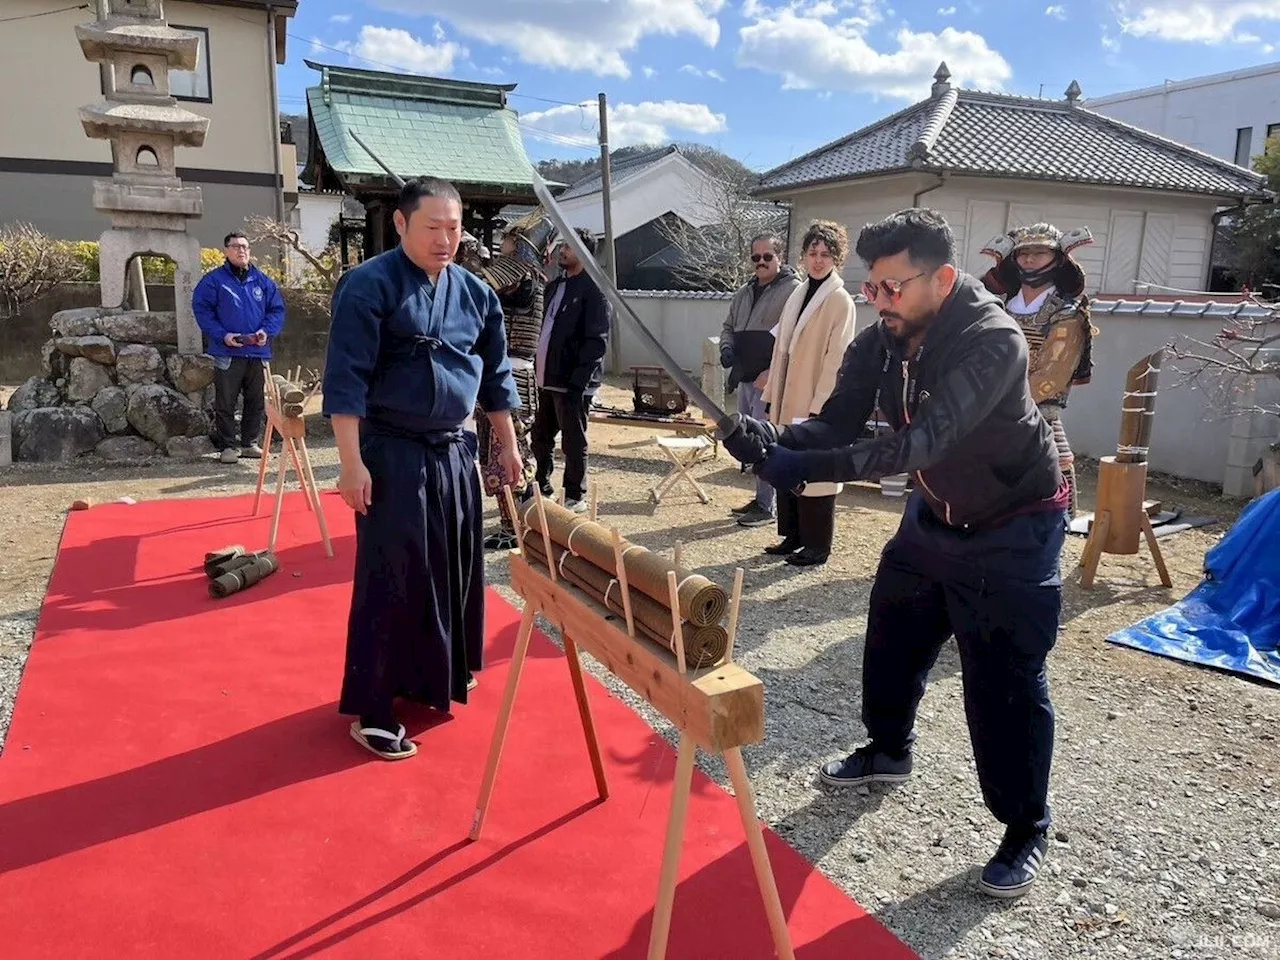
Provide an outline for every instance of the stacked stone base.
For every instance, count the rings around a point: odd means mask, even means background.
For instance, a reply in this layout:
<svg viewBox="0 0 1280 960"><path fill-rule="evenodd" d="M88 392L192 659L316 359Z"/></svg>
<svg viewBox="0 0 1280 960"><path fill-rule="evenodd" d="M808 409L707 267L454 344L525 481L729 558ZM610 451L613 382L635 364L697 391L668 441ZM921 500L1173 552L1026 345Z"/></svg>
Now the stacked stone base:
<svg viewBox="0 0 1280 960"><path fill-rule="evenodd" d="M110 460L128 460L162 456L191 460L214 453L210 432L214 393L212 358L207 355L179 355L176 314L169 312L143 312L94 308L59 311L50 322L54 336L41 347L44 376L31 378L11 396L13 459L19 461L67 461L87 456Z"/></svg>

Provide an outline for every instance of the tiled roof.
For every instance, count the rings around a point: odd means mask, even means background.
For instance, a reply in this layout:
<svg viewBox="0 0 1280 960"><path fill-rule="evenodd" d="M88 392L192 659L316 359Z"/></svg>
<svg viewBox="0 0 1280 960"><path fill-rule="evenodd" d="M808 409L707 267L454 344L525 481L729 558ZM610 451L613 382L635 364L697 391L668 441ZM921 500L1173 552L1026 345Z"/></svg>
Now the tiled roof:
<svg viewBox="0 0 1280 960"><path fill-rule="evenodd" d="M671 145L618 160L610 158L610 178L611 188L617 188L620 184L644 171L669 155L678 152L678 147ZM599 170L572 184L558 196L556 200L570 200L602 191L602 174Z"/></svg>
<svg viewBox="0 0 1280 960"><path fill-rule="evenodd" d="M1275 309L1247 302L1191 301L1158 301L1149 299L1140 301L1120 300L1090 300L1090 306L1092 315L1115 315L1124 316L1238 318L1258 319L1275 314ZM650 298L669 299L728 300L734 296L734 292L704 291L676 291L622 290L622 294L628 299L646 299ZM856 303L863 304L867 302L859 292L852 296Z"/></svg>
<svg viewBox="0 0 1280 960"><path fill-rule="evenodd" d="M307 89L308 107L326 162L344 180L385 179L385 171L351 135L353 131L379 158L405 179L428 175L444 178L462 187L473 186L520 197L532 197L532 169L519 132L516 113L506 106L506 94L513 86L470 83L307 63L322 74L320 85Z"/></svg>
<svg viewBox="0 0 1280 960"><path fill-rule="evenodd" d="M1057 101L952 89L946 82L945 64L930 98L764 174L754 192L763 195L781 195L797 187L913 171L1140 188L1227 197L1258 196L1266 189L1264 177L1186 146L1094 112L1078 104L1079 87L1073 83L1066 100Z"/></svg>

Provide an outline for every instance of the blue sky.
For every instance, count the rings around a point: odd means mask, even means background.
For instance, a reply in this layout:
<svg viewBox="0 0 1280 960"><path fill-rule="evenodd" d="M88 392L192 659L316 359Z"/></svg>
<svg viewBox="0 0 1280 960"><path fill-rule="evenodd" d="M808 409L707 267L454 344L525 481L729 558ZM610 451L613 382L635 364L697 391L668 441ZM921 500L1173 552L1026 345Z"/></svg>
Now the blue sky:
<svg viewBox="0 0 1280 960"><path fill-rule="evenodd" d="M603 91L609 99L612 144L677 140L708 143L763 171L927 96L933 71L945 59L955 84L985 90L1059 97L1074 78L1089 97L1280 60L1280 0L1016 0L998 5L994 0L798 0L302 0L290 30L289 62L281 74L281 107L286 112L305 113L304 92L317 78L304 59L465 79L519 84L512 98L531 158L584 158L596 154L596 95Z"/></svg>

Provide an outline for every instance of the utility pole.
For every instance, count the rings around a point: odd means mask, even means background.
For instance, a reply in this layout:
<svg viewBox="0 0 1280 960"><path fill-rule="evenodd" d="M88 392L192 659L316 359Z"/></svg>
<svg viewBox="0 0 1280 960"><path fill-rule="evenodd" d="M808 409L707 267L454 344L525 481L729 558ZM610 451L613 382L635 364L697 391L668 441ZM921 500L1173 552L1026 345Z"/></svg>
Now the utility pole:
<svg viewBox="0 0 1280 960"><path fill-rule="evenodd" d="M601 154L601 170L604 237L604 270L616 287L617 281L611 202L611 184L606 94L602 92L598 94L599 124L599 142ZM611 371L616 374L620 372L619 324L614 312L610 335Z"/></svg>

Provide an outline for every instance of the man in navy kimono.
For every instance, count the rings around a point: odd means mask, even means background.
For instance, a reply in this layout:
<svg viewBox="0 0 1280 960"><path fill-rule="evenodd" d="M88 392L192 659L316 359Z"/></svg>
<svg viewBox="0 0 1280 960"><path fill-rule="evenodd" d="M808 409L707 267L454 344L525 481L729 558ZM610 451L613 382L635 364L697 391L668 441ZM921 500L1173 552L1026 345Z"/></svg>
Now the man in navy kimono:
<svg viewBox="0 0 1280 960"><path fill-rule="evenodd" d="M482 499L476 463L476 437L463 426L479 401L504 449L503 473L510 484L522 473L510 411L519 407L498 297L486 283L454 262L462 234L461 199L452 184L429 178L408 182L401 191L393 218L402 243L347 273L335 295L323 388L324 413L331 418L342 467L337 489L356 514L357 545L340 713L356 716L350 735L374 754L388 760L412 757L417 749L393 714L393 700L405 696L447 713L453 702L465 703L482 661L484 618Z"/></svg>

